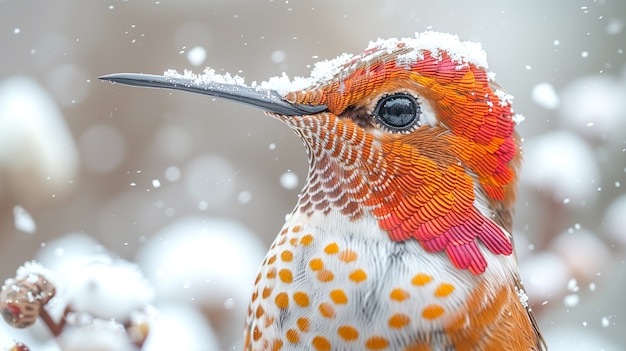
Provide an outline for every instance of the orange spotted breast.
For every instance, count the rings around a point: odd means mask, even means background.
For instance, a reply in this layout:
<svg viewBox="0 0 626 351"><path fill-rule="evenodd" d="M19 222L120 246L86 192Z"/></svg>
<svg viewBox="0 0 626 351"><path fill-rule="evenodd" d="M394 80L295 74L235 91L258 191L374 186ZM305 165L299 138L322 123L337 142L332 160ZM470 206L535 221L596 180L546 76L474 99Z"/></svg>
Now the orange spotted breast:
<svg viewBox="0 0 626 351"><path fill-rule="evenodd" d="M345 221L341 213L333 210L327 214L306 215L294 213L272 245L257 277L247 317L246 343L249 350L536 350L536 332L520 299L524 292L514 286L515 276L511 273L516 264L511 256L493 256L488 258L489 269L479 277L466 270L457 270L443 253L429 253L415 240L397 242L389 240L387 233L379 228L375 218L362 218L357 226L352 223L339 232L325 225L329 220Z"/></svg>

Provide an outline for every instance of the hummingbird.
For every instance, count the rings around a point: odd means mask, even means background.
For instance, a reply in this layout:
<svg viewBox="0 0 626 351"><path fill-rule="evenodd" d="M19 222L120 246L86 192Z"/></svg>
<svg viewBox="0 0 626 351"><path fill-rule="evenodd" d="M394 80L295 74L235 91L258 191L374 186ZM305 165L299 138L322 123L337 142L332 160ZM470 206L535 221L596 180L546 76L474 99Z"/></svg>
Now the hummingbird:
<svg viewBox="0 0 626 351"><path fill-rule="evenodd" d="M512 97L495 82L495 75L488 71L486 55L480 44L461 40L456 35L427 31L410 38L375 40L359 55L345 55L316 64L308 78L279 77L260 84L245 85L241 79L207 70L203 76L169 71L162 75L124 73L102 76L103 80L136 86L182 90L232 100L258 108L287 125L302 139L309 160L308 175L295 207L269 249L256 277L244 327L244 350L433 350L547 350L529 305L513 250L512 221L521 161L521 141L514 129L521 118L512 109Z"/></svg>

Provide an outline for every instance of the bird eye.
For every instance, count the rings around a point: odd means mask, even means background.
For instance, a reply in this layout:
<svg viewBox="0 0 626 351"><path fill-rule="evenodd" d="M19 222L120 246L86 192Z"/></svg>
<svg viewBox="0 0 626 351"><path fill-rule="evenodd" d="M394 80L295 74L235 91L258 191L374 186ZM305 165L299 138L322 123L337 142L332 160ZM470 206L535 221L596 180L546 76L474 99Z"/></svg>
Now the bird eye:
<svg viewBox="0 0 626 351"><path fill-rule="evenodd" d="M411 131L416 126L420 116L421 112L419 105L414 97L405 93L396 93L398 94L389 95L384 97L379 100L374 111L374 115L378 123L389 129L390 131L401 132Z"/></svg>

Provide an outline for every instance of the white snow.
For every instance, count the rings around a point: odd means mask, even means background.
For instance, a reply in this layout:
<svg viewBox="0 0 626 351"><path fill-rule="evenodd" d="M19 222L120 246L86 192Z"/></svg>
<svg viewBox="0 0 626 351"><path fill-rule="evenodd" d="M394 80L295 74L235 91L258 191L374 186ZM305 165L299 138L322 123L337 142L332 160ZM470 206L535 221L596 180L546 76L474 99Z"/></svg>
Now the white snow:
<svg viewBox="0 0 626 351"><path fill-rule="evenodd" d="M28 261L18 268L16 272L15 279L16 280L26 279L31 280L37 278L31 278L34 276L39 276L46 277L47 280L50 281L54 279L53 275L50 270L46 268L38 262L34 260Z"/></svg>
<svg viewBox="0 0 626 351"><path fill-rule="evenodd" d="M520 301L524 307L528 307L528 302L529 298L525 291L524 290L517 287L515 287L515 290L517 294Z"/></svg>
<svg viewBox="0 0 626 351"><path fill-rule="evenodd" d="M441 52L446 51L452 60L462 65L470 63L483 68L488 68L487 57L480 43L459 40L458 36L450 34L430 31L420 33L416 33L415 38L403 38L399 40L395 38L387 39L379 39L370 43L366 50L378 48L387 53L391 53L403 49L398 48L398 43L402 43L412 49L412 53L402 57L403 61L407 60L413 62L423 57L424 51L430 51L434 58L441 58ZM364 58L370 59L369 55Z"/></svg>
<svg viewBox="0 0 626 351"><path fill-rule="evenodd" d="M281 63L285 60L286 56L285 52L281 50L277 50L271 53L271 60L275 63Z"/></svg>
<svg viewBox="0 0 626 351"><path fill-rule="evenodd" d="M577 306L580 301L580 296L577 294L569 294L565 296L563 302L566 307L573 307Z"/></svg>
<svg viewBox="0 0 626 351"><path fill-rule="evenodd" d="M610 18L606 26L606 30L607 34L614 35L621 33L624 27L625 23L623 19L619 18Z"/></svg>
<svg viewBox="0 0 626 351"><path fill-rule="evenodd" d="M537 84L533 87L531 95L534 102L542 107L548 109L553 110L559 107L559 97L556 92L553 86L550 83L545 82Z"/></svg>
<svg viewBox="0 0 626 351"><path fill-rule="evenodd" d="M88 259L83 262L77 262L81 268L71 278L72 282L69 301L74 310L87 313L96 318L125 320L133 312L149 306L153 297L153 291L149 283L143 276L138 266L133 263L119 259L113 260L103 256Z"/></svg>
<svg viewBox="0 0 626 351"><path fill-rule="evenodd" d="M193 48L187 53L187 58L190 63L194 66L199 66L205 61L206 57L207 56L206 51L203 47L197 46Z"/></svg>
<svg viewBox="0 0 626 351"><path fill-rule="evenodd" d="M206 211L208 208L208 203L205 201L199 201L198 204L198 209L202 211Z"/></svg>
<svg viewBox="0 0 626 351"><path fill-rule="evenodd" d="M499 102L500 106L509 106L512 104L514 97L506 92L500 89L495 89L494 94L495 96L499 98Z"/></svg>
<svg viewBox="0 0 626 351"><path fill-rule="evenodd" d="M279 76L270 78L258 84L252 82L251 86L264 90L274 90L283 95L289 92L301 90L315 86L327 81L349 68L351 64L357 64L369 61L383 54L393 54L400 51L397 58L397 64L402 65L410 64L424 57L425 51L429 51L434 58L441 59L444 51L448 53L449 57L460 66L471 64L487 69L488 67L486 55L480 43L459 40L458 36L445 33L428 31L416 34L414 38L400 38L380 39L370 42L365 52L357 56L350 54L344 53L333 59L322 61L315 63L309 77L295 77L291 79L284 73ZM203 74L196 74L186 70L181 74L174 70L168 70L164 74L169 77L191 79L194 83L209 85L213 83L240 85L245 85L244 78L237 76L232 76L228 73L218 74L213 68L206 68ZM276 50L272 55L272 60L277 63L284 61L284 53ZM501 102L506 103L508 99Z"/></svg>
<svg viewBox="0 0 626 351"><path fill-rule="evenodd" d="M298 185L298 176L294 173L290 171L287 171L280 176L280 183L285 189L289 189L290 190L295 189Z"/></svg>
<svg viewBox="0 0 626 351"><path fill-rule="evenodd" d="M176 166L170 166L166 168L165 173L165 177L168 181L172 182L176 182L180 179L181 173L180 169Z"/></svg>
<svg viewBox="0 0 626 351"><path fill-rule="evenodd" d="M512 121L517 125L518 125L523 122L526 118L524 115L517 113L515 113L512 117Z"/></svg>
<svg viewBox="0 0 626 351"><path fill-rule="evenodd" d="M241 204L245 204L250 202L252 198L252 195L250 191L244 190L245 191L241 191L238 195L238 200Z"/></svg>
<svg viewBox="0 0 626 351"><path fill-rule="evenodd" d="M580 288L576 279L575 278L572 278L568 281L567 286L568 291L577 292L581 289Z"/></svg>
<svg viewBox="0 0 626 351"><path fill-rule="evenodd" d="M220 84L227 84L241 86L245 86L245 82L244 78L237 75L232 75L229 73L219 74L214 69L207 67L202 74L196 74L189 70L184 70L182 74L176 71L171 69L164 72L164 76L174 78L179 78L191 80L195 84L201 85Z"/></svg>
<svg viewBox="0 0 626 351"><path fill-rule="evenodd" d="M36 230L36 223L33 218L31 214L25 209L21 206L17 205L13 207L14 224L16 229L23 232L30 234L34 234Z"/></svg>
<svg viewBox="0 0 626 351"><path fill-rule="evenodd" d="M441 59L441 51L446 51L452 60L462 66L470 63L483 68L488 68L486 54L482 48L481 44L467 41L460 41L458 36L445 33L428 31L416 34L415 38L401 38L380 39L370 42L364 53L358 56L344 53L336 58L315 63L309 78L296 77L292 80L284 73L279 77L274 77L260 84L261 88L275 90L282 94L292 91L301 90L327 81L348 68L351 62L355 64L369 61L383 54L391 54L402 51L397 58L397 63L403 65L412 63L424 57L424 52L429 51L434 58ZM403 48L397 47L400 43L404 44Z"/></svg>
<svg viewBox="0 0 626 351"><path fill-rule="evenodd" d="M37 257L54 275L54 280L56 291L55 303L53 307L60 313L68 303L80 315L91 318L116 319L122 321L129 318L132 314L149 306L152 300L153 293L150 285L143 276L137 265L120 259L112 259L105 251L101 245L90 236L83 234L69 234L49 242L38 252Z"/></svg>

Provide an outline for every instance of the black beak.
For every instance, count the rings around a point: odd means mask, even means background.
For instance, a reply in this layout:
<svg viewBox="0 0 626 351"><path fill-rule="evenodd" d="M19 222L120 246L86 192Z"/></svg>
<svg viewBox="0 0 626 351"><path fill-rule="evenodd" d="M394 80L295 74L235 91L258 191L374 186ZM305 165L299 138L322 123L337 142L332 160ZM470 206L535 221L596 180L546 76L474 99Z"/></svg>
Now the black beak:
<svg viewBox="0 0 626 351"><path fill-rule="evenodd" d="M285 101L277 91L271 90L265 90L242 85L217 83L218 82L199 82L190 78L128 73L118 73L98 77L100 79L132 86L159 88L178 90L193 92L236 101L262 109L266 111L288 116L308 115L318 113L327 110L327 105L315 105L293 104Z"/></svg>

